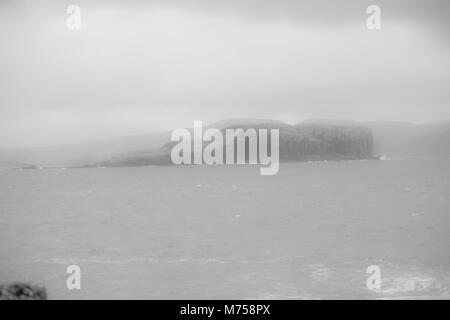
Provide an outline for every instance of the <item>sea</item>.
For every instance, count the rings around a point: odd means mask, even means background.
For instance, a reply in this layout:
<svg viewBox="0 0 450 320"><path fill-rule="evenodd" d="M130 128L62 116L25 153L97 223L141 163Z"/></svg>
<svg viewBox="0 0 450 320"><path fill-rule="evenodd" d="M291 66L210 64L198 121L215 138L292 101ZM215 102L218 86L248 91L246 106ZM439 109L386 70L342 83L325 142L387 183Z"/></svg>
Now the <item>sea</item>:
<svg viewBox="0 0 450 320"><path fill-rule="evenodd" d="M205 166L161 166L114 168L59 168L36 170L0 169L0 283L29 282L46 286L49 299L450 299L450 157L433 158L401 158L382 161L354 161L282 163L278 175L261 176L258 166L241 165ZM81 288L70 290L67 285L68 269L73 264L80 268ZM379 287L374 289L367 285L371 265L379 269Z"/></svg>

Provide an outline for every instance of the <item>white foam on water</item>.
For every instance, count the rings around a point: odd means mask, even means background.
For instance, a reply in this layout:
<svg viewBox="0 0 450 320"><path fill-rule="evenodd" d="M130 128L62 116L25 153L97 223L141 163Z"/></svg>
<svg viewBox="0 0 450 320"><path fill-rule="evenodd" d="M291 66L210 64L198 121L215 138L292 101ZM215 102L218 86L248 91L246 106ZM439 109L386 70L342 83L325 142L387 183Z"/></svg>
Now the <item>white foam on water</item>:
<svg viewBox="0 0 450 320"><path fill-rule="evenodd" d="M249 300L254 300L252 299L259 300L286 300L284 299L293 300L321 300L321 298L309 295L310 294L303 294L297 295L299 294L291 295L285 295L277 293L260 293L256 298L254 297L250 297Z"/></svg>
<svg viewBox="0 0 450 320"><path fill-rule="evenodd" d="M382 288L376 292L388 296L386 297L380 297L377 299L401 299L406 298L410 299L418 297L424 299L444 296L449 294L444 290L437 280L432 277L426 276L415 276L399 277L388 279L383 279Z"/></svg>
<svg viewBox="0 0 450 320"><path fill-rule="evenodd" d="M326 267L322 264L314 264L309 266L313 269L311 276L314 280L323 282L328 280L330 276L330 269Z"/></svg>

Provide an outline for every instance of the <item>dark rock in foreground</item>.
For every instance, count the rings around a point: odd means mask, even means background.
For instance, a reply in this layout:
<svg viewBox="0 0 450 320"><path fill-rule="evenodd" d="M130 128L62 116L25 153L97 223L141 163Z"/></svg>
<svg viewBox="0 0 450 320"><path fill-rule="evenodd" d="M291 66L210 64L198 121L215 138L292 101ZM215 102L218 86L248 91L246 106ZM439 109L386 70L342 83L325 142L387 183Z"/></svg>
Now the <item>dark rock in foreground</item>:
<svg viewBox="0 0 450 320"><path fill-rule="evenodd" d="M0 300L47 300L47 295L45 287L37 286L25 283L16 283L6 286L0 286Z"/></svg>

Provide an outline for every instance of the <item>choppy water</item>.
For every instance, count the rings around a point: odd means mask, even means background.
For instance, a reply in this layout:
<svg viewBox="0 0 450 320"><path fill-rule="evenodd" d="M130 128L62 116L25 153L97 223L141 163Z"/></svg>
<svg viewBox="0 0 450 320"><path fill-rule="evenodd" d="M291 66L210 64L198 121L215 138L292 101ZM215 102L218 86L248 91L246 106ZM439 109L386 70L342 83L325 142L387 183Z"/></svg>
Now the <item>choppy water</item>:
<svg viewBox="0 0 450 320"><path fill-rule="evenodd" d="M388 299L431 298L450 298L450 158L381 161L323 162L282 164L277 176L260 176L258 167L238 166L214 166L25 170L0 170L0 282L28 280L46 285L50 298L154 298L226 298L288 299L355 298ZM79 292L66 290L66 267L71 264L80 265L82 272L82 288ZM366 268L370 265L380 265L383 286L378 293L366 289Z"/></svg>

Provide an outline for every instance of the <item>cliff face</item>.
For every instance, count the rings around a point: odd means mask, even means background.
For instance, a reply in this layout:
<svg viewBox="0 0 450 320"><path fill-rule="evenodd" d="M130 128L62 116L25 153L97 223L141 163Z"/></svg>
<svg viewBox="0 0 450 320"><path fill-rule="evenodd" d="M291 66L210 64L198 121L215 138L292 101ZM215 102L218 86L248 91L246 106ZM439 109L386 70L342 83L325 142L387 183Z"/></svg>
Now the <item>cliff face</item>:
<svg viewBox="0 0 450 320"><path fill-rule="evenodd" d="M240 128L246 130L251 128L258 129L279 129L280 133L279 148L280 146L280 161L309 161L332 160L348 160L369 159L373 159L373 139L371 130L363 127L326 125L318 124L300 124L292 126L283 123L269 122L256 124L254 123L250 124L228 125L224 128L220 128L224 134L226 129L235 129ZM170 154L172 147L178 142L167 142L162 148L154 150L137 152L114 157L112 160L100 163L101 166L133 166L156 165L168 165L172 164ZM248 146L246 146L246 153L248 154ZM225 157L226 151L224 146L224 155Z"/></svg>
<svg viewBox="0 0 450 320"><path fill-rule="evenodd" d="M331 126L327 125L305 124L295 125L296 136L284 136L280 137L280 158L287 160L301 161L310 160L334 160L357 159L369 159L373 157L373 139L371 130L367 128L359 127Z"/></svg>
<svg viewBox="0 0 450 320"><path fill-rule="evenodd" d="M380 155L385 155L391 158L418 157L438 157L450 155L450 121L435 122L418 124L414 123L381 121L363 122L339 120L308 120L308 124L324 125L329 126L331 125L338 126L364 127L372 129L374 144L374 153Z"/></svg>

